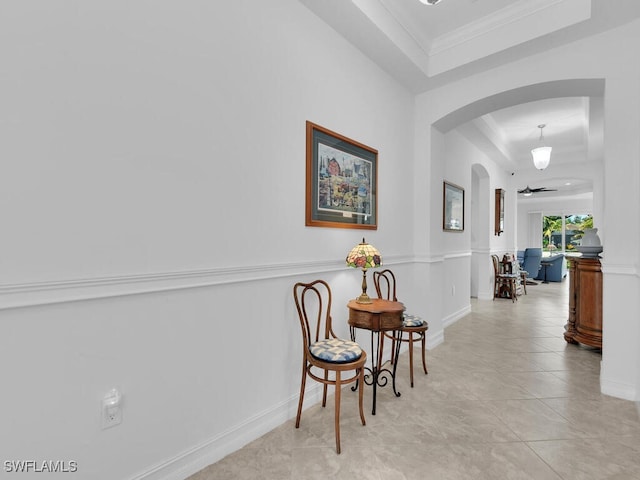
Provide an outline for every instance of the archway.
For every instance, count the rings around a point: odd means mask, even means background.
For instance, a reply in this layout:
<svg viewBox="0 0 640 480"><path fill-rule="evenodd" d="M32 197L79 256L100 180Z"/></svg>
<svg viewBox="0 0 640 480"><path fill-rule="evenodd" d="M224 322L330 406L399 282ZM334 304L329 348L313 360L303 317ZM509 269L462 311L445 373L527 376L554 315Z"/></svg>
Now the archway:
<svg viewBox="0 0 640 480"><path fill-rule="evenodd" d="M492 171L477 163L471 165L471 225L470 250L471 254L470 277L471 296L479 298L492 298L489 282L484 280L491 278L493 274L491 262L480 260L488 258L492 250L511 251L516 249L517 232L513 230L500 237L494 237L491 229L493 224L491 186L495 181ZM494 94L459 107L442 116L431 124L434 130L444 135L469 122L483 115L505 108L525 103L552 98L573 97L582 97L597 98L601 102L604 95L605 83L604 79L568 79L545 82L522 86ZM439 167L432 164L432 171L434 178L438 178ZM502 183L506 183L506 179L497 179ZM515 216L510 224L515 225ZM447 157L440 152L442 157Z"/></svg>
<svg viewBox="0 0 640 480"><path fill-rule="evenodd" d="M505 108L529 102L553 98L570 97L604 97L605 83L604 79L567 79L529 85L505 91L483 98L454 110L433 123L433 127L439 131L445 133L465 123L488 113Z"/></svg>
<svg viewBox="0 0 640 480"><path fill-rule="evenodd" d="M491 202L489 174L483 165L473 163L471 175L471 201L470 205L471 215L470 245L471 249L470 282L470 296L481 299L492 299L492 294L489 288L490 282L486 281L486 260L490 253L490 209Z"/></svg>

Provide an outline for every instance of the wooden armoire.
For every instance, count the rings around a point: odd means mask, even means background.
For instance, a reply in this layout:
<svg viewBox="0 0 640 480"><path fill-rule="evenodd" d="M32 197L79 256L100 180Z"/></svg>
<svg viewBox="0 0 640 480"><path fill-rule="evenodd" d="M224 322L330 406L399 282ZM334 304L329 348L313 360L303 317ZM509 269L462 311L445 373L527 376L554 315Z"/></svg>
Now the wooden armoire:
<svg viewBox="0 0 640 480"><path fill-rule="evenodd" d="M601 264L598 257L569 257L569 278L570 282L569 307L569 317L565 329L564 337L567 342L585 344L593 347L602 348L602 277Z"/></svg>

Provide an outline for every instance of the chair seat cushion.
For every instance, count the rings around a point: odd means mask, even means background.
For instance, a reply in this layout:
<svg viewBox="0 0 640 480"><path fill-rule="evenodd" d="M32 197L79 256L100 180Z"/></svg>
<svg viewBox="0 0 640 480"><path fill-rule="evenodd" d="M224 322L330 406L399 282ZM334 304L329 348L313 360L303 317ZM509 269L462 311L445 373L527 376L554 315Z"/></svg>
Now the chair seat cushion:
<svg viewBox="0 0 640 480"><path fill-rule="evenodd" d="M499 274L498 277L504 279L516 279L520 277L520 275L518 274Z"/></svg>
<svg viewBox="0 0 640 480"><path fill-rule="evenodd" d="M414 315L404 314L403 323L403 327L418 327L423 326L425 322L419 317Z"/></svg>
<svg viewBox="0 0 640 480"><path fill-rule="evenodd" d="M324 339L310 345L309 349L312 356L320 360L333 363L346 363L354 361L358 359L362 356L362 350L359 345L355 342L347 340L332 338L334 339Z"/></svg>

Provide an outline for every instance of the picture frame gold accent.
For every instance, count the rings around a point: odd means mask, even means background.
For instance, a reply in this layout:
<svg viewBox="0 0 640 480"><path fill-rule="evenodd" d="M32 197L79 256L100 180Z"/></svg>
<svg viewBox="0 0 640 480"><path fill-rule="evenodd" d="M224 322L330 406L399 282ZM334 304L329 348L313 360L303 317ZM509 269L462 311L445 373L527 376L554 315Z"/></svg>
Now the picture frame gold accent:
<svg viewBox="0 0 640 480"><path fill-rule="evenodd" d="M305 225L315 227L349 228L377 230L377 173L378 151L354 140L308 121L306 125L306 194Z"/></svg>

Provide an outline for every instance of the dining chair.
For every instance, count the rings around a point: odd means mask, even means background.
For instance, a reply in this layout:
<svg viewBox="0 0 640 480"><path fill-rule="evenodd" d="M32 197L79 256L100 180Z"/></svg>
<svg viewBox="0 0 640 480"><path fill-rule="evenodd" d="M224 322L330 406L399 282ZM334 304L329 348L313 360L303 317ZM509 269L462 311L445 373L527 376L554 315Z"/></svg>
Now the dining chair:
<svg viewBox="0 0 640 480"><path fill-rule="evenodd" d="M362 425L366 425L363 407L364 366L367 358L366 352L355 342L338 338L333 330L331 312L332 294L328 283L322 280L316 280L310 283L297 282L292 289L301 326L303 345L302 374L299 399L295 427L299 429L307 376L323 384L322 408L326 406L328 385L333 385L335 389L335 433L337 454L341 453L340 436L340 412L341 390L344 385L357 381L359 411ZM343 378L343 372L350 372L347 377Z"/></svg>
<svg viewBox="0 0 640 480"><path fill-rule="evenodd" d="M506 290L514 303L517 299L517 283L520 278L520 273L505 273L500 270L500 261L498 255L493 254L491 255L494 271L494 290L493 301L496 297L500 298L502 291Z"/></svg>
<svg viewBox="0 0 640 480"><path fill-rule="evenodd" d="M421 342L422 356L422 363L425 374L428 374L425 357L426 343L426 332L428 329L428 323L417 316L405 313L403 316L403 322L400 332L400 342L408 342L409 352L410 376L411 387L414 388L413 361L413 346L414 342ZM394 274L389 268L381 271L376 271L373 275L374 283L378 298L397 301L396 288L396 279ZM392 342L391 359L392 365L396 360L395 356L396 348L396 339L392 332L384 332L385 337L391 338Z"/></svg>

